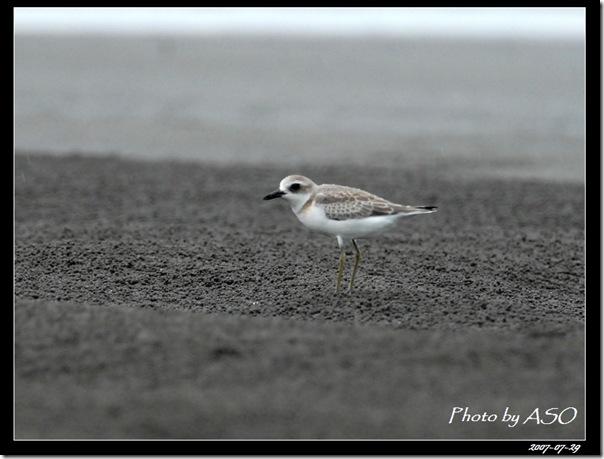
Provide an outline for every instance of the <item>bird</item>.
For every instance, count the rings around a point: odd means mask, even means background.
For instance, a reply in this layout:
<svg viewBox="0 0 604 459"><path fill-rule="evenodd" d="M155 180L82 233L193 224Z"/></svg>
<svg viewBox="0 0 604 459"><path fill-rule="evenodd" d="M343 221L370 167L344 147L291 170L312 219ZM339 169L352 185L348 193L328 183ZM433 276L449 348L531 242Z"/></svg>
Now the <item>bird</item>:
<svg viewBox="0 0 604 459"><path fill-rule="evenodd" d="M400 218L413 215L433 213L437 210L437 206L416 206L397 204L363 190L347 186L331 184L318 185L310 179L301 175L289 175L281 180L278 189L264 196L264 201L279 198L285 199L300 222L312 231L336 236L340 251L340 257L335 292L340 294L343 273L346 257L346 248L351 242L355 252L355 261L347 292L352 292L355 278L360 264L361 254L356 240L375 236L393 227Z"/></svg>

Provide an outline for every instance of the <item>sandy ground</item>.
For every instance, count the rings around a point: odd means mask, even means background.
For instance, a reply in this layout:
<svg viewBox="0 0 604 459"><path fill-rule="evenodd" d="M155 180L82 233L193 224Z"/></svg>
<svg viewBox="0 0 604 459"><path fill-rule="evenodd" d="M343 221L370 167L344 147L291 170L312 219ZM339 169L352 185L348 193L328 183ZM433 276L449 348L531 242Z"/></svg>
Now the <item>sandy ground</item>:
<svg viewBox="0 0 604 459"><path fill-rule="evenodd" d="M363 170L363 186L387 197L414 195L413 202L439 205L439 213L406 219L395 232L362 243L364 258L354 294L333 294L338 254L336 239L307 233L284 203L260 200L287 171L254 167L226 168L184 163L131 162L115 158L16 156L16 248L17 436L25 438L580 438L583 433L583 357L584 295L582 186L490 181L454 184L442 176L403 175L379 168ZM581 416L568 425L537 425L533 422L511 428L504 423L447 423L455 406L501 415L507 408L526 417L536 408L576 406ZM358 182L359 170L307 170L315 178L334 177L338 183Z"/></svg>
<svg viewBox="0 0 604 459"><path fill-rule="evenodd" d="M15 438L56 438L202 439L206 438L579 439L585 436L584 350L585 302L582 106L577 106L577 45L455 44L363 43L282 43L211 39L202 43L111 39L27 38L16 42L15 277ZM306 231L283 201L262 201L290 173L301 173L315 180L356 186L401 203L440 206L436 214L411 217L382 238L360 242L364 257L353 294L333 294L339 252L335 239ZM569 423L536 424L534 412L552 408L577 408L577 417ZM456 407L496 420L474 422L451 416ZM156 60L174 59L167 75L158 76ZM520 416L514 428L502 420L505 411ZM376 77L386 95L366 83ZM390 57L405 55L406 66Z"/></svg>

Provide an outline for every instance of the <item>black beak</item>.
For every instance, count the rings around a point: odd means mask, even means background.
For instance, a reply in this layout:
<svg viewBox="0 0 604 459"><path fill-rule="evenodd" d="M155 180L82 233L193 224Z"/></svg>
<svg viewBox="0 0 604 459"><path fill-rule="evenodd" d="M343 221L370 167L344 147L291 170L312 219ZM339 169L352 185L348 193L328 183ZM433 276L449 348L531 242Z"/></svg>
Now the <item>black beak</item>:
<svg viewBox="0 0 604 459"><path fill-rule="evenodd" d="M275 190L264 197L263 200L269 200L281 197L282 196L286 193L280 190Z"/></svg>

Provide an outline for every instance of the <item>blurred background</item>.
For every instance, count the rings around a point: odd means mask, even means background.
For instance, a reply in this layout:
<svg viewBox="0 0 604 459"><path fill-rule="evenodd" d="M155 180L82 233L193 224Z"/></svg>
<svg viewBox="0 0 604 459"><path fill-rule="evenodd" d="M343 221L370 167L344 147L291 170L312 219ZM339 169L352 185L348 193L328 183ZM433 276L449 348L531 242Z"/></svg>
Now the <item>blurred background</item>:
<svg viewBox="0 0 604 459"><path fill-rule="evenodd" d="M385 8L351 7L337 7L329 8L307 7L230 8L224 7L140 8L15 8L15 24L18 33L92 33L158 33L177 34L188 33L197 34L220 33L261 33L348 35L440 36L511 37L560 37L583 38L583 8L418 8L396 7Z"/></svg>
<svg viewBox="0 0 604 459"><path fill-rule="evenodd" d="M110 154L133 158L189 160L222 163L280 164L300 168L307 164L376 164L421 167L440 167L462 178L471 174L578 182L584 178L584 8L14 8L15 42L15 149L19 152Z"/></svg>

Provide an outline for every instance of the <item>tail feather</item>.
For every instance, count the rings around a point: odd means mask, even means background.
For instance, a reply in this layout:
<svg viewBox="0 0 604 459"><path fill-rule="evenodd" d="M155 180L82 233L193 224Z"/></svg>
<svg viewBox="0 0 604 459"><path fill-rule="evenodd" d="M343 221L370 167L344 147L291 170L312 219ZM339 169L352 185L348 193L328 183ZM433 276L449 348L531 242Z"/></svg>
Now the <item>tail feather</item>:
<svg viewBox="0 0 604 459"><path fill-rule="evenodd" d="M401 216L407 216L421 214L431 213L436 211L437 207L435 206L396 206L394 214Z"/></svg>

